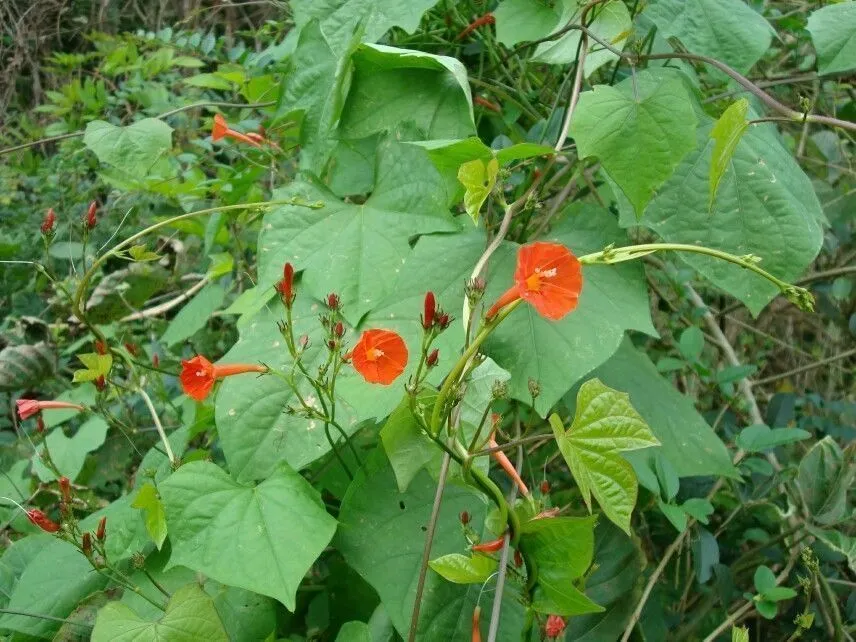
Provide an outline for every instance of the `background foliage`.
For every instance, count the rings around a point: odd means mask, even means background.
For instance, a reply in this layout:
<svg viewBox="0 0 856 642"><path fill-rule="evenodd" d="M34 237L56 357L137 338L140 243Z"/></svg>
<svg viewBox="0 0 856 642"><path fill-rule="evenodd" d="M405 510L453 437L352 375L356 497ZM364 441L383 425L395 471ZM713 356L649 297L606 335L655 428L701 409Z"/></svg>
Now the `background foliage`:
<svg viewBox="0 0 856 642"><path fill-rule="evenodd" d="M425 534L438 482L440 456L401 405L403 386L371 387L350 372L336 386L341 418L361 461L345 453L352 481L334 456L321 425L283 409L297 401L277 378L233 377L202 404L182 395L175 374L189 356L290 367L276 322L283 316L273 288L288 260L300 271L294 325L309 338L308 362L324 359L318 311L330 291L340 295L350 344L367 326L394 329L412 349L406 377L416 370L423 293L430 289L457 320L437 341L442 359L429 380L438 385L464 345L464 287L491 238L504 237L487 265L486 303L508 288L518 246L536 238L561 242L580 256L626 245L656 242L707 246L754 261L777 277L811 289L816 311L802 312L752 271L700 254L657 253L637 262L587 266L579 309L556 324L521 306L484 345L485 362L473 373L462 417L474 425L489 406L503 415L503 438L533 437L511 453L543 506L562 508L561 516L527 528L526 552L543 567L531 640L542 638L546 613L570 614L564 640L728 640L736 623L749 626L751 639L852 639L856 625L856 536L852 516L856 311L854 280L856 2L705 0L604 1L484 0L99 3L42 1L1 3L0 300L0 495L59 519L57 471L73 482L73 513L84 531L108 516L107 556L139 592L93 569L76 547L40 532L10 501L0 505L5 551L0 559L0 628L10 639L407 640L415 601L421 602L418 640L469 640L473 607L480 603L486 639L496 564L464 569L474 583L450 583L437 558L467 553L469 538L494 539L503 529L484 496L453 473L445 489L423 592L416 598ZM606 436L584 420L595 389L604 386L628 394L623 423L648 434ZM512 568L499 602L499 640L521 639L524 586ZM43 430L13 412L16 398L62 399L97 408L97 415L46 411ZM211 122L217 112L240 132L260 132L277 147L211 141ZM115 244L158 222L163 226L99 263L87 290L81 276ZM183 466L171 468L141 389L146 390ZM112 366L85 359L95 351L88 323L96 325L112 347ZM283 204L176 218L199 210L294 199L323 207ZM58 216L55 240L47 249L37 231L49 206ZM99 202L98 225L85 239L81 222L91 201ZM507 384L507 399L490 397L495 381Z"/></svg>

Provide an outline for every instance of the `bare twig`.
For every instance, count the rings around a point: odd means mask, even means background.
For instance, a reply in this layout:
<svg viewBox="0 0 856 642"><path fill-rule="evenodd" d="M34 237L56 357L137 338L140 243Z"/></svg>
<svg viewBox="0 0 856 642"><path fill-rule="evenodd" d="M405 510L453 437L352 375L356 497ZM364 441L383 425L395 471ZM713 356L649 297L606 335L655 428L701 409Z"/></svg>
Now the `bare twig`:
<svg viewBox="0 0 856 642"><path fill-rule="evenodd" d="M752 382L751 385L754 386L764 385L770 383L798 374L819 368L849 357L856 356L856 349L852 349L833 356L781 373Z"/></svg>
<svg viewBox="0 0 856 642"><path fill-rule="evenodd" d="M145 382L143 378L140 383L138 391L142 397L151 415L154 422L170 463L173 468L177 465L177 461L154 406L150 398L143 388Z"/></svg>
<svg viewBox="0 0 856 642"><path fill-rule="evenodd" d="M413 609L408 638L409 642L415 642L417 633L421 603L433 541L435 534L451 458L447 451L443 457L436 491L426 535Z"/></svg>
<svg viewBox="0 0 856 642"><path fill-rule="evenodd" d="M155 317L167 312L190 298L210 282L209 278L206 276L187 290L183 292L174 298L156 306L129 314L122 318L120 322L132 321L147 318Z"/></svg>

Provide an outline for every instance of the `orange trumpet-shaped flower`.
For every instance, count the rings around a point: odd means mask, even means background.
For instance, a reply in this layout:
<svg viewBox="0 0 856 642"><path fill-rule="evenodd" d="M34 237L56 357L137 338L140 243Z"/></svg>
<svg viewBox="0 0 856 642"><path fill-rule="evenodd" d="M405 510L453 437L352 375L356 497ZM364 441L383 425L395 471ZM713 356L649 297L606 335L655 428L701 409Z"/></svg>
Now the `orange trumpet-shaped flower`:
<svg viewBox="0 0 856 642"><path fill-rule="evenodd" d="M389 330L372 329L364 331L358 342L348 356L352 361L354 367L363 377L367 382L388 385L404 372L408 359L408 351L404 340L396 333Z"/></svg>
<svg viewBox="0 0 856 642"><path fill-rule="evenodd" d="M215 142L226 137L237 141L244 142L255 147L260 148L262 144L254 138L231 129L222 115L216 114L214 117L214 122L212 130L212 138Z"/></svg>
<svg viewBox="0 0 856 642"><path fill-rule="evenodd" d="M182 388L187 395L198 401L204 400L210 392L216 380L229 376L251 372L260 373L266 373L269 369L264 365L236 364L214 365L203 356L199 355L191 359L182 361L182 370L179 377Z"/></svg>
<svg viewBox="0 0 856 642"><path fill-rule="evenodd" d="M538 242L520 247L514 278L515 284L499 298L489 310L486 315L488 319L493 318L501 308L521 298L533 306L543 316L552 320L559 320L576 308L582 287L582 277L580 263L567 247L556 243Z"/></svg>
<svg viewBox="0 0 856 642"><path fill-rule="evenodd" d="M476 605L473 612L472 621L472 629L471 642L481 642L480 621L481 606Z"/></svg>
<svg viewBox="0 0 856 642"><path fill-rule="evenodd" d="M45 409L71 409L81 411L85 410L83 405L68 402L51 400L45 401L26 399L18 399L16 402L17 412L22 421L36 414Z"/></svg>

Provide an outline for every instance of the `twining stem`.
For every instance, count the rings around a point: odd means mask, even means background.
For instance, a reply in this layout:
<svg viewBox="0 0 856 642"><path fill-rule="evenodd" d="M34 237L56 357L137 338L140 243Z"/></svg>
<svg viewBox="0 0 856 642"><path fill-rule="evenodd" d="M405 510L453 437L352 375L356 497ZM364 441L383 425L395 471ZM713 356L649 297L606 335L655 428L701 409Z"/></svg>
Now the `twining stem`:
<svg viewBox="0 0 856 642"><path fill-rule="evenodd" d="M597 264L611 264L639 258L646 255L661 251L677 251L701 254L729 262L751 271L771 282L791 301L803 309L811 309L811 295L803 288L793 285L782 280L757 265L761 258L754 255L737 256L717 249L688 244L664 243L651 243L620 247L608 247L601 251L585 255L579 258L580 263L588 265Z"/></svg>

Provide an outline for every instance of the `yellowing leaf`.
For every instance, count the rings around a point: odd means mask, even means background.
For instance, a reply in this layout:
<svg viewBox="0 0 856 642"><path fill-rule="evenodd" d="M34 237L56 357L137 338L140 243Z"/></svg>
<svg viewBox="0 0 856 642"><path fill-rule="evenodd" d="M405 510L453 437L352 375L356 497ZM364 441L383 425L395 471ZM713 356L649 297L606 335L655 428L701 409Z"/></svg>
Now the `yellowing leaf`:
<svg viewBox="0 0 856 642"><path fill-rule="evenodd" d="M430 568L450 582L461 584L482 584L497 570L497 560L483 555L475 555L471 557L455 553L442 556L429 562Z"/></svg>
<svg viewBox="0 0 856 642"><path fill-rule="evenodd" d="M710 138L714 140L714 145L710 170L710 184L709 209L712 210L717 190L720 182L727 169L738 143L748 126L747 115L749 105L747 99L740 99L728 107L710 131Z"/></svg>
<svg viewBox="0 0 856 642"><path fill-rule="evenodd" d="M135 261L150 261L160 259L159 255L154 252L147 250L146 246L142 244L131 247L128 252L131 258Z"/></svg>
<svg viewBox="0 0 856 642"><path fill-rule="evenodd" d="M75 370L73 378L73 382L81 382L94 381L103 376L107 376L112 366L112 356L108 354L103 355L95 353L78 354L78 358L86 367L85 369Z"/></svg>
<svg viewBox="0 0 856 642"><path fill-rule="evenodd" d="M594 495L605 515L629 535L630 529L630 518L638 494L638 482L632 467L619 453L659 445L647 424L631 405L628 394L613 390L597 379L591 379L582 385L577 396L576 413L571 427L566 431L558 415L554 413L549 419L561 453L568 464L586 504L591 512L591 496Z"/></svg>
<svg viewBox="0 0 856 642"><path fill-rule="evenodd" d="M499 168L499 164L496 158L492 158L488 163L478 159L466 162L461 165L458 172L458 179L466 189L464 200L465 208L475 224L478 222L480 209L496 184L496 178Z"/></svg>

